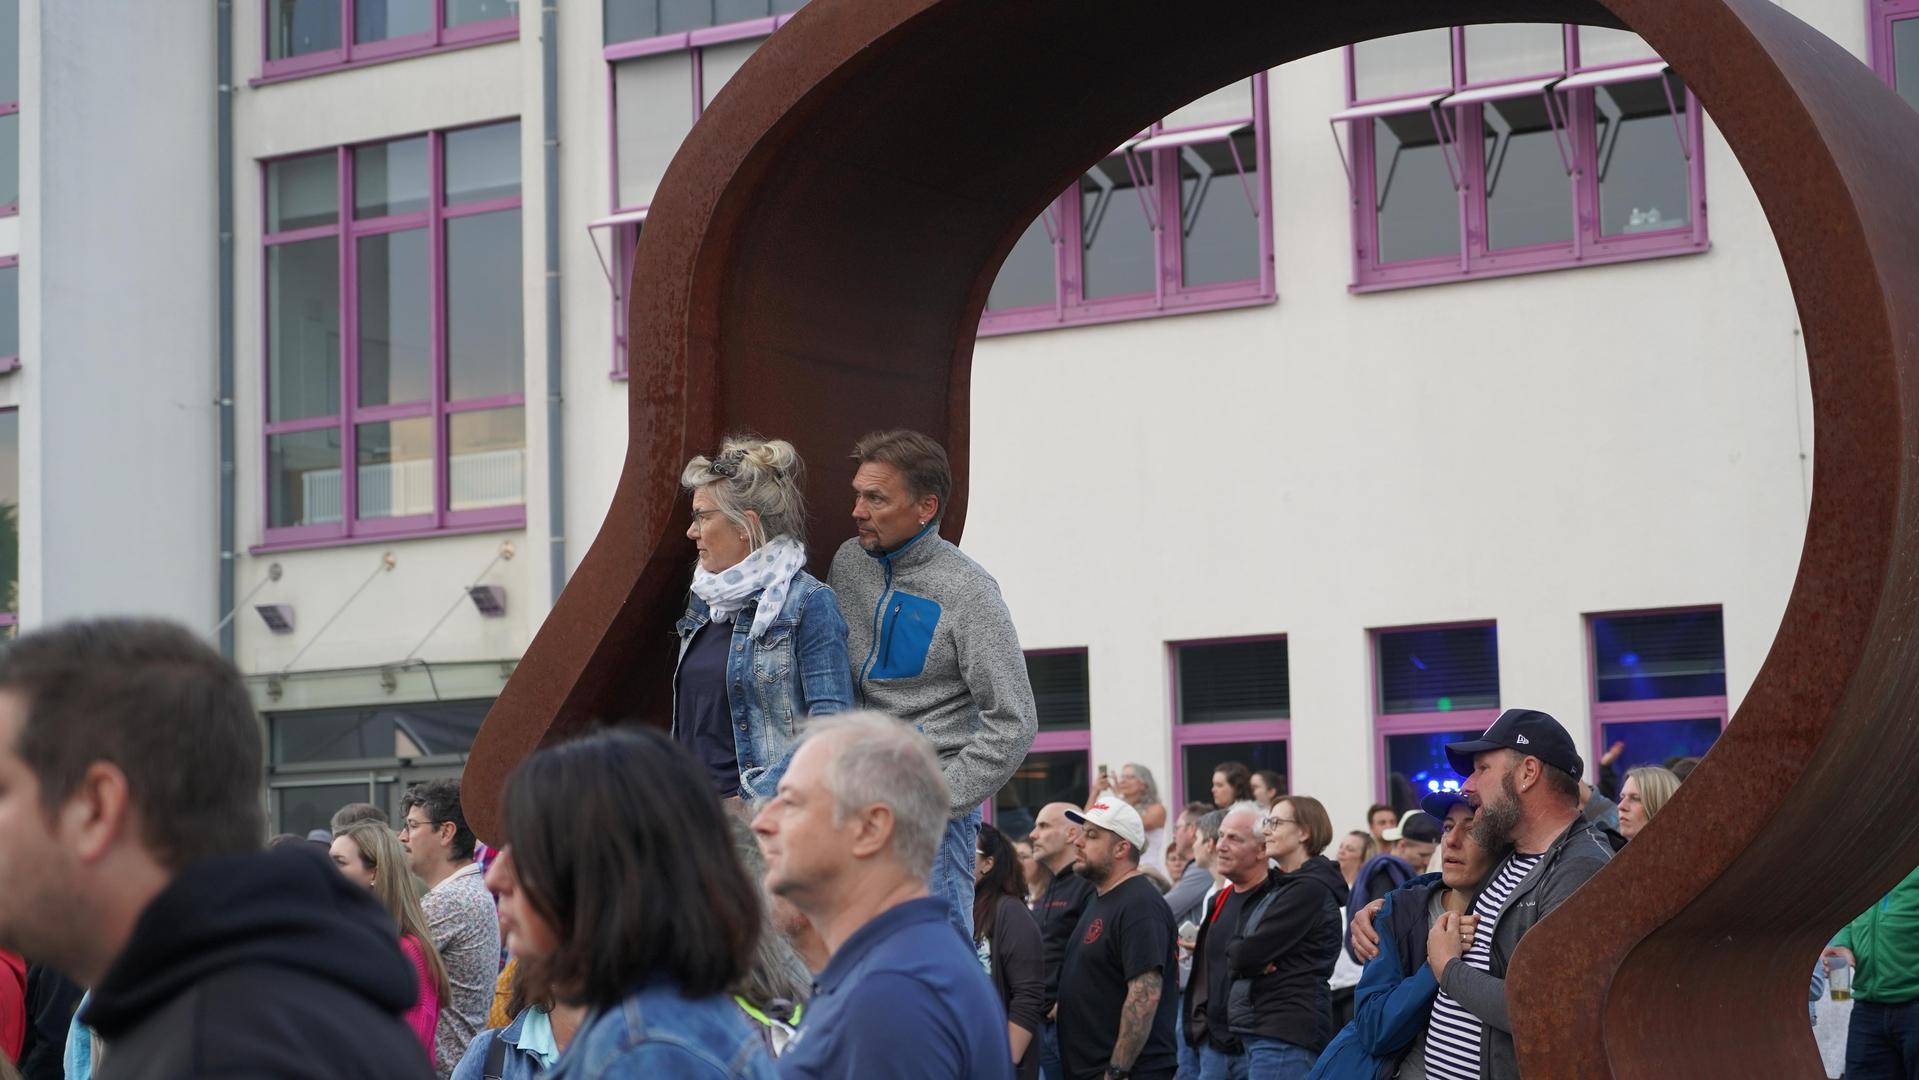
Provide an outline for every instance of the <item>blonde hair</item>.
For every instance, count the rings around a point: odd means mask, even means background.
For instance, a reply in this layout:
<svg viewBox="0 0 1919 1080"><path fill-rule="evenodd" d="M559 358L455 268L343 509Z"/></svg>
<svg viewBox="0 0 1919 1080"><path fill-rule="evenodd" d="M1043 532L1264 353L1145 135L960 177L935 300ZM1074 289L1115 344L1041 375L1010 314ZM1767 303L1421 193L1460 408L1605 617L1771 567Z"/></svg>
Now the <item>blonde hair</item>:
<svg viewBox="0 0 1919 1080"><path fill-rule="evenodd" d="M448 980L443 962L434 944L420 901L421 893L414 875L408 867L404 850L391 829L370 819L349 826L338 834L351 839L359 852L362 863L373 875L372 892L394 919L401 938L413 937L425 958L429 976L444 1007L449 995Z"/></svg>
<svg viewBox="0 0 1919 1080"><path fill-rule="evenodd" d="M708 489L720 514L747 534L751 549L758 549L774 538L788 536L804 545L806 514L800 486L804 465L792 444L782 439L764 440L749 434L737 434L726 437L717 455L692 457L682 472L681 485L686 490Z"/></svg>
<svg viewBox="0 0 1919 1080"><path fill-rule="evenodd" d="M1636 782L1648 823L1654 818L1676 791L1681 782L1680 778L1672 771L1662 766L1649 765L1632 768L1627 772L1625 780Z"/></svg>

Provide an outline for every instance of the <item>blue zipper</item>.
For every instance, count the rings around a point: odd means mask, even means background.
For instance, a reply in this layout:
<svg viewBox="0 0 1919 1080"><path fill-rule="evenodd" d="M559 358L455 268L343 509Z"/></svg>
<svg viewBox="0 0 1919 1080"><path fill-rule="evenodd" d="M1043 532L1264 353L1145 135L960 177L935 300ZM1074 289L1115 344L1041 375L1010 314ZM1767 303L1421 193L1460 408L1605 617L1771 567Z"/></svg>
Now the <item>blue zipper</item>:
<svg viewBox="0 0 1919 1080"><path fill-rule="evenodd" d="M864 704L864 688L871 670L875 663L883 625L883 612L891 587L892 570L890 556L881 556L884 576L882 591L876 604L873 622L872 640L869 644L869 652L862 665L858 690Z"/></svg>

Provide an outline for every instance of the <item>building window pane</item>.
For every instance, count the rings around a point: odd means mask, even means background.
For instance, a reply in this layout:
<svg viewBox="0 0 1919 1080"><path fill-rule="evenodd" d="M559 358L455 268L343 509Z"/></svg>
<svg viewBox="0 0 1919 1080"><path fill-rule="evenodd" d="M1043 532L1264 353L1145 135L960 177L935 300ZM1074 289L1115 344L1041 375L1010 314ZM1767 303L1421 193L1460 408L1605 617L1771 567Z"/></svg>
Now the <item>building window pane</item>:
<svg viewBox="0 0 1919 1080"><path fill-rule="evenodd" d="M1381 118L1373 123L1374 182L1377 211L1377 262L1382 263L1459 255L1460 238L1457 190L1430 110Z"/></svg>
<svg viewBox="0 0 1919 1080"><path fill-rule="evenodd" d="M1452 37L1450 28L1436 28L1361 42L1353 47L1355 99L1362 101L1450 89L1453 85L1452 70Z"/></svg>
<svg viewBox="0 0 1919 1080"><path fill-rule="evenodd" d="M1272 719L1290 717L1288 645L1283 637L1249 641L1180 646L1176 649L1179 711L1178 722L1186 724Z"/></svg>
<svg viewBox="0 0 1919 1080"><path fill-rule="evenodd" d="M1388 794L1396 810L1416 808L1419 799L1430 793L1445 790L1458 790L1463 780L1453 769L1445 753L1446 744L1479 738L1480 730L1474 729L1447 732L1386 735L1385 741Z"/></svg>
<svg viewBox="0 0 1919 1080"><path fill-rule="evenodd" d="M18 206L20 194L20 113L0 115L0 206Z"/></svg>
<svg viewBox="0 0 1919 1080"><path fill-rule="evenodd" d="M1496 627L1490 625L1439 629L1381 632L1376 637L1381 712L1386 714L1439 712L1497 708L1499 699L1499 680Z"/></svg>
<svg viewBox="0 0 1919 1080"><path fill-rule="evenodd" d="M703 106L709 106L722 88L766 39L755 38L710 46L701 50L700 57Z"/></svg>
<svg viewBox="0 0 1919 1080"><path fill-rule="evenodd" d="M363 779L335 784L304 784L296 786L274 786L273 791L277 805L275 812L275 832L304 836L314 829L329 829L333 813L347 803L368 801L371 786Z"/></svg>
<svg viewBox="0 0 1919 1080"><path fill-rule="evenodd" d="M1252 118L1253 114L1253 80L1248 78L1215 90L1168 114L1162 122L1162 128L1173 130Z"/></svg>
<svg viewBox="0 0 1919 1080"><path fill-rule="evenodd" d="M1223 141L1181 147L1178 152L1180 176L1182 279L1187 287L1245 280L1259 277L1259 220L1248 198L1248 190L1257 192L1258 164L1254 134L1249 130Z"/></svg>
<svg viewBox="0 0 1919 1080"><path fill-rule="evenodd" d="M1688 697L1723 697L1726 693L1725 658L1722 611L1704 611L1593 618L1592 625L1596 700L1602 703Z"/></svg>
<svg viewBox="0 0 1919 1080"><path fill-rule="evenodd" d="M1087 730L1090 726L1090 709L1088 659L1086 652L1027 654L1025 661L1036 704L1039 729L1044 730Z"/></svg>
<svg viewBox="0 0 1919 1080"><path fill-rule="evenodd" d="M429 190L428 167L428 138L420 137L360 147L354 151L354 218L361 219L420 212L427 209Z"/></svg>
<svg viewBox="0 0 1919 1080"><path fill-rule="evenodd" d="M994 798L994 821L1000 830L1015 838L1030 833L1038 812L1049 803L1062 802L1081 805L1090 789L1089 756L1085 750L1031 752Z"/></svg>
<svg viewBox="0 0 1919 1080"><path fill-rule="evenodd" d="M1139 190L1128 167L1129 159L1148 184L1151 180L1151 155L1113 154L1083 175L1080 182L1081 242L1083 253L1082 289L1086 300L1153 292L1156 260L1154 241Z"/></svg>
<svg viewBox="0 0 1919 1080"><path fill-rule="evenodd" d="M605 44L609 45L652 37L660 35L658 0L603 0L603 32Z"/></svg>
<svg viewBox="0 0 1919 1080"><path fill-rule="evenodd" d="M1487 104L1482 110L1484 141L1484 185L1487 213L1487 247L1497 249L1551 243L1571 243L1574 228L1570 188L1560 140L1541 94Z"/></svg>
<svg viewBox="0 0 1919 1080"><path fill-rule="evenodd" d="M0 358L17 357L19 353L19 267L15 265L0 266Z"/></svg>
<svg viewBox="0 0 1919 1080"><path fill-rule="evenodd" d="M10 613L19 611L18 577L20 526L19 467L19 414L17 409L0 410L0 609Z"/></svg>
<svg viewBox="0 0 1919 1080"><path fill-rule="evenodd" d="M358 345L358 403L364 407L429 400L431 393L431 311L428 230L413 230L363 237L357 241Z"/></svg>
<svg viewBox="0 0 1919 1080"><path fill-rule="evenodd" d="M267 248L267 289L269 422L336 415L340 412L340 361L339 243L333 236Z"/></svg>
<svg viewBox="0 0 1919 1080"><path fill-rule="evenodd" d="M338 523L341 519L342 487L340 431L337 427L268 436L269 526L277 528Z"/></svg>
<svg viewBox="0 0 1919 1080"><path fill-rule="evenodd" d="M1212 773L1220 765L1233 760L1244 765L1251 771L1271 770L1279 774L1283 780L1282 790L1290 791L1287 757L1287 742L1283 739L1221 743L1189 744L1181 747L1181 758L1183 785L1182 802L1197 801L1212 805L1214 801L1211 790Z"/></svg>
<svg viewBox="0 0 1919 1080"><path fill-rule="evenodd" d="M20 100L20 46L19 31L20 27L19 0L0 0L0 102L16 102Z"/></svg>
<svg viewBox="0 0 1919 1080"><path fill-rule="evenodd" d="M616 162L618 177L618 201L622 207L635 208L650 204L667 166L693 124L692 53L677 52L622 61L615 66Z"/></svg>
<svg viewBox="0 0 1919 1080"><path fill-rule="evenodd" d="M406 517L431 514L434 510L433 425L429 416L365 424L357 426L357 517L363 519Z"/></svg>
<svg viewBox="0 0 1919 1080"><path fill-rule="evenodd" d="M354 23L354 41L359 42L375 42L432 32L433 6L432 0L355 0L353 9Z"/></svg>
<svg viewBox="0 0 1919 1080"><path fill-rule="evenodd" d="M460 401L524 393L521 258L521 213L516 209L449 219L446 223L446 330L448 377L447 400Z"/></svg>
<svg viewBox="0 0 1919 1080"><path fill-rule="evenodd" d="M988 311L1056 304L1057 299L1057 270L1055 250L1044 219L1047 210L1024 231L1002 265L990 291L987 303Z"/></svg>
<svg viewBox="0 0 1919 1080"><path fill-rule="evenodd" d="M341 49L342 0L267 0L268 34L268 59L274 60Z"/></svg>
<svg viewBox="0 0 1919 1080"><path fill-rule="evenodd" d="M1598 27L1580 26L1577 32L1581 67L1607 66L1630 62L1657 59L1657 53L1637 34L1629 31Z"/></svg>
<svg viewBox="0 0 1919 1080"><path fill-rule="evenodd" d="M771 8L775 14L788 14L798 11L808 0L772 0Z"/></svg>
<svg viewBox="0 0 1919 1080"><path fill-rule="evenodd" d="M1557 24L1481 24L1464 27L1466 82L1474 84L1496 82L1563 71L1565 67L1563 28Z"/></svg>
<svg viewBox="0 0 1919 1080"><path fill-rule="evenodd" d="M374 708L320 709L268 714L272 764L281 765L425 757L469 752L492 701L468 700ZM361 794L350 801L364 800L365 784L361 783Z"/></svg>
<svg viewBox="0 0 1919 1080"><path fill-rule="evenodd" d="M449 510L457 511L524 504L525 445L524 410L520 405L507 408L457 412L448 417L449 477Z"/></svg>
<svg viewBox="0 0 1919 1080"><path fill-rule="evenodd" d="M1664 765L1675 758L1704 756L1722 731L1722 721L1716 717L1610 723L1602 724L1602 745L1609 746L1622 740L1627 745L1613 767L1623 777L1628 769L1642 765Z"/></svg>
<svg viewBox="0 0 1919 1080"><path fill-rule="evenodd" d="M445 27L450 28L517 17L519 8L518 0L445 0Z"/></svg>
<svg viewBox="0 0 1919 1080"><path fill-rule="evenodd" d="M1919 108L1919 18L1901 20L1892 24L1892 57L1895 89L1915 108Z"/></svg>
<svg viewBox="0 0 1919 1080"><path fill-rule="evenodd" d="M267 204L267 232L274 233L335 224L338 219L338 179L337 156L330 152L269 163L266 170Z"/></svg>
<svg viewBox="0 0 1919 1080"><path fill-rule="evenodd" d="M445 204L451 207L477 201L516 197L521 193L520 124L513 122L451 131L444 136Z"/></svg>
<svg viewBox="0 0 1919 1080"><path fill-rule="evenodd" d="M1626 235L1684 227L1689 223L1689 174L1672 107L1678 105L1680 125L1685 125L1685 89L1673 79L1670 101L1663 76L1650 79L1599 87L1594 91L1596 172L1599 187L1602 235Z"/></svg>

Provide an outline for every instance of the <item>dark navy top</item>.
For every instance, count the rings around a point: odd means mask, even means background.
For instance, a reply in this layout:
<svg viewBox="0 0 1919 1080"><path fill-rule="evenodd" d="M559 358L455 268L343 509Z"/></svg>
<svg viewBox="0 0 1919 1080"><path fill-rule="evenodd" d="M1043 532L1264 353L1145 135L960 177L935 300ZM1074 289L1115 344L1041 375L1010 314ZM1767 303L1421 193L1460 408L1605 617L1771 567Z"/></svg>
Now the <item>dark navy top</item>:
<svg viewBox="0 0 1919 1080"><path fill-rule="evenodd" d="M840 946L819 976L797 1034L777 1062L781 1078L884 1077L897 1080L1014 1080L1004 1008L974 949L953 930L944 900L920 898L893 907L862 927Z"/></svg>
<svg viewBox="0 0 1919 1080"><path fill-rule="evenodd" d="M740 779L736 745L730 726L730 708L726 685L726 666L733 625L730 621L708 621L696 631L679 665L674 729L677 740L705 765L714 788L722 798L739 794Z"/></svg>

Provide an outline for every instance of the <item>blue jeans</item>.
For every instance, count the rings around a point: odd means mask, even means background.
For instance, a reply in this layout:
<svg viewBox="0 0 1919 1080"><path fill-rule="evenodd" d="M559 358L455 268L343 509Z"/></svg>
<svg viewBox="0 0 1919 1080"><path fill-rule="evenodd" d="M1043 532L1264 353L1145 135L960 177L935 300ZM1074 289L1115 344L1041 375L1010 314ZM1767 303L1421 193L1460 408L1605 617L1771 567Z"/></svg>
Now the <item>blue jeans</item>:
<svg viewBox="0 0 1919 1080"><path fill-rule="evenodd" d="M1274 1038L1243 1036L1242 1041L1246 1048L1247 1080L1303 1080L1313 1068L1317 1055L1300 1046Z"/></svg>
<svg viewBox="0 0 1919 1080"><path fill-rule="evenodd" d="M1199 1080L1200 1074L1199 1050L1186 1041L1185 1034L1187 1024L1182 993L1176 997L1176 1020L1175 1029L1177 1060L1176 1080Z"/></svg>
<svg viewBox="0 0 1919 1080"><path fill-rule="evenodd" d="M1199 1050L1201 1080L1249 1080L1248 1059L1244 1054L1226 1054L1204 1043Z"/></svg>
<svg viewBox="0 0 1919 1080"><path fill-rule="evenodd" d="M1849 1026L1844 1073L1847 1080L1919 1080L1919 1000L1893 1005L1854 999Z"/></svg>
<svg viewBox="0 0 1919 1080"><path fill-rule="evenodd" d="M949 909L949 919L970 947L974 937L972 914L977 856L977 836L982 816L977 807L948 822L929 877L928 895L945 901Z"/></svg>
<svg viewBox="0 0 1919 1080"><path fill-rule="evenodd" d="M1065 1080L1058 1050L1057 1024L1052 1021L1042 1021L1038 1035L1040 1052L1039 1069L1044 1080Z"/></svg>

